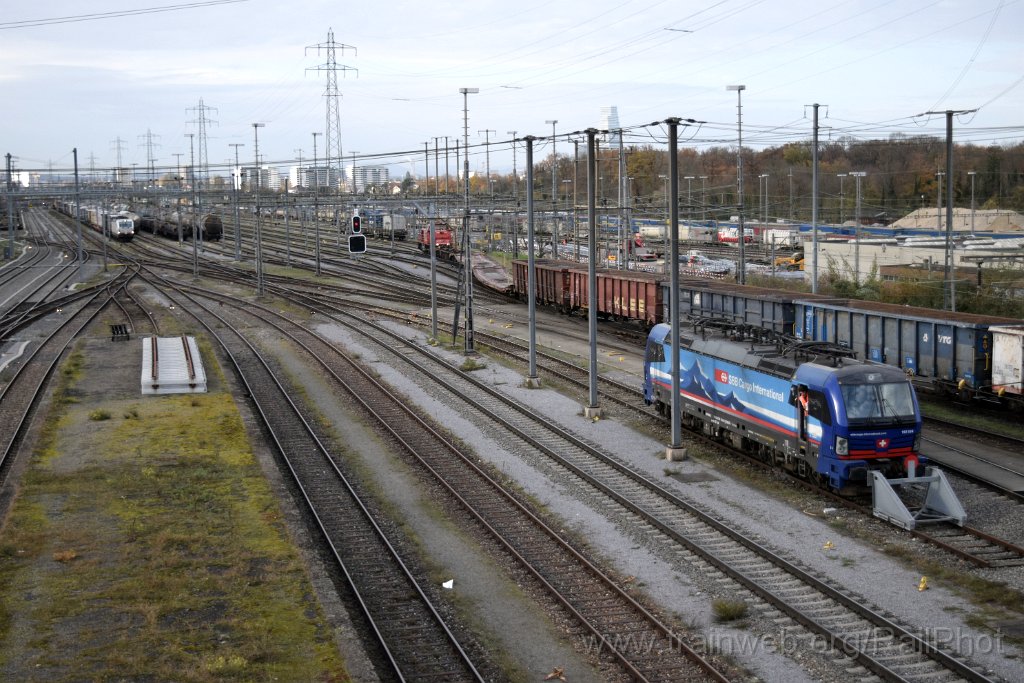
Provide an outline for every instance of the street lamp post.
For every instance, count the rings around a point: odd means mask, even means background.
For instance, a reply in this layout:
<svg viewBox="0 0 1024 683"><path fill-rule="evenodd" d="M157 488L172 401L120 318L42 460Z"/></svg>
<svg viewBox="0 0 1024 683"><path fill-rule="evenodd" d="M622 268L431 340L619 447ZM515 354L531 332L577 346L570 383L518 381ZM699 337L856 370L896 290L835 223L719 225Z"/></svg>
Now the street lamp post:
<svg viewBox="0 0 1024 683"><path fill-rule="evenodd" d="M557 259L557 243L558 239L557 220L557 169L556 132L556 125L559 120L546 120L545 123L552 126L552 198L552 256Z"/></svg>
<svg viewBox="0 0 1024 683"><path fill-rule="evenodd" d="M464 152L464 195L465 201L463 242L464 256L465 318L464 354L475 354L474 341L472 299L473 284L472 279L472 260L470 230L470 191L468 139L468 94L474 94L479 93L479 88L460 88L459 92L464 96L464 138L463 142Z"/></svg>
<svg viewBox="0 0 1024 683"><path fill-rule="evenodd" d="M971 234L975 235L975 181L976 171L969 171L968 174L971 180Z"/></svg>
<svg viewBox="0 0 1024 683"><path fill-rule="evenodd" d="M859 256L861 220L861 179L867 174L864 172L851 172L850 175L855 177L856 185L856 198L855 221L854 235L855 253L855 268L854 279L855 285L859 285L860 267L860 260Z"/></svg>
<svg viewBox="0 0 1024 683"><path fill-rule="evenodd" d="M6 260L14 260L15 256L14 215L14 211L12 195L12 176L11 163L12 155L8 152L5 156L6 160L6 207L8 219L8 244L6 256Z"/></svg>
<svg viewBox="0 0 1024 683"><path fill-rule="evenodd" d="M743 194L742 140L742 93L745 89L746 85L730 85L725 89L737 92L737 124L738 135L737 158L737 184L738 200L737 204L738 214L738 236L739 264L737 280L739 284L745 284L745 235L743 213L743 207L744 203Z"/></svg>
<svg viewBox="0 0 1024 683"><path fill-rule="evenodd" d="M485 162L487 183L490 196L493 201L493 187L490 173L489 154L489 137L491 133L496 133L496 131L491 129L486 129L478 132L478 134L485 134Z"/></svg>
<svg viewBox="0 0 1024 683"><path fill-rule="evenodd" d="M709 176L705 175L698 176L701 181L701 192L702 214L702 223L706 221L706 211L707 207L706 200L706 182Z"/></svg>
<svg viewBox="0 0 1024 683"><path fill-rule="evenodd" d="M352 155L352 192L354 196L357 192L356 171L356 156L359 152L358 151L350 150L350 154Z"/></svg>
<svg viewBox="0 0 1024 683"><path fill-rule="evenodd" d="M546 120L545 123L552 126L552 202L553 206L556 206L556 202L557 194L556 190L557 186L557 164L556 141L556 125L559 120Z"/></svg>
<svg viewBox="0 0 1024 683"><path fill-rule="evenodd" d="M759 174L759 190L760 188L760 182L763 178L763 194L761 198L764 225L762 235L766 234L768 227L768 184L769 174Z"/></svg>
<svg viewBox="0 0 1024 683"><path fill-rule="evenodd" d="M845 223L845 212L844 191L843 186L845 177L849 174L841 173L836 175L840 181L840 219L839 224L842 225Z"/></svg>
<svg viewBox="0 0 1024 683"><path fill-rule="evenodd" d="M684 176L684 178L687 182L687 214L688 220L692 220L692 181L697 177L693 176Z"/></svg>
<svg viewBox="0 0 1024 683"><path fill-rule="evenodd" d="M434 153L435 159L435 196L440 195L439 166L439 143L440 137L436 136L433 138L435 145ZM355 161L353 157L353 165Z"/></svg>
<svg viewBox="0 0 1024 683"><path fill-rule="evenodd" d="M579 147L580 139L576 137L572 140L574 145L573 205L571 221L571 233L574 246L574 261L580 262L580 239L578 227L578 185L579 163Z"/></svg>
<svg viewBox="0 0 1024 683"><path fill-rule="evenodd" d="M255 192L255 205L256 209L255 230L256 249L255 247L256 264L257 296L264 296L264 290L262 253L261 232L261 218L260 197L259 193L260 185L260 176L258 146L258 129L266 125L262 123L253 123L254 133L254 154L256 179Z"/></svg>
<svg viewBox="0 0 1024 683"><path fill-rule="evenodd" d="M233 187L234 187L234 204L235 226L235 260L240 262L241 258L240 225L240 221L238 197L241 181L240 168L238 154L238 148L244 146L244 143L229 143L229 146L235 147L235 167Z"/></svg>
<svg viewBox="0 0 1024 683"><path fill-rule="evenodd" d="M507 134L512 135L511 147L512 145L513 175L513 194L516 202L518 205L518 180L516 160L516 139L517 131L507 131Z"/></svg>
<svg viewBox="0 0 1024 683"><path fill-rule="evenodd" d="M513 258L518 258L518 209L519 205L518 190L518 179L516 161L516 139L517 131L506 131L512 138L511 145L512 149L513 171L513 191L515 207L512 224L512 248Z"/></svg>
<svg viewBox="0 0 1024 683"><path fill-rule="evenodd" d="M198 270L197 233L201 231L199 224L199 217L196 213L195 188L194 143L194 134L185 134L190 140L190 190L191 196L190 201L191 205L190 207L193 217L192 235L193 253L193 279L198 279ZM179 217L184 213L183 207L179 206L178 209Z"/></svg>
<svg viewBox="0 0 1024 683"><path fill-rule="evenodd" d="M315 267L315 275L319 277L321 275L320 260L320 245L319 222L318 198L319 192L319 171L317 167L317 153L316 138L323 133L313 132L313 154L314 158L313 162L314 178L314 245ZM329 184L330 174L330 168L328 165L327 170L327 179Z"/></svg>

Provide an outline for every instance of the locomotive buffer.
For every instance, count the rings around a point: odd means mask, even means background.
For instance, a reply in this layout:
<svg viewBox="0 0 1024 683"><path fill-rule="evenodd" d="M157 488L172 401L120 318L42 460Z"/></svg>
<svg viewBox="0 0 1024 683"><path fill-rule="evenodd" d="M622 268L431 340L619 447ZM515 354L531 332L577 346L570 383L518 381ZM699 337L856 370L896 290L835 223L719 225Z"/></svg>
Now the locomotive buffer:
<svg viewBox="0 0 1024 683"><path fill-rule="evenodd" d="M900 479L887 479L881 472L871 471L872 481L873 515L907 530L914 530L918 524L948 522L963 526L966 520L966 512L942 471L933 467L927 467L925 476L916 476L916 463L911 462L908 467L908 476ZM914 510L908 508L895 489L902 486L913 487L926 486L923 504Z"/></svg>

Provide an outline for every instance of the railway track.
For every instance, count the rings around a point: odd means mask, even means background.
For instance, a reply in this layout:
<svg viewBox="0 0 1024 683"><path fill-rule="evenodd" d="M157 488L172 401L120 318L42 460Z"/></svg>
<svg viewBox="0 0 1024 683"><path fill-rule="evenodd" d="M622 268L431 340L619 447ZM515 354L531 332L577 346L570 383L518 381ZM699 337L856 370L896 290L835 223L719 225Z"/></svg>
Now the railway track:
<svg viewBox="0 0 1024 683"><path fill-rule="evenodd" d="M334 370L338 361L324 362L323 369L388 430L418 464L432 475L498 544L549 592L563 609L600 643L603 657L614 660L629 676L641 681L728 680L713 664L705 660L681 637L642 606L622 587L615 583L519 501L517 496L478 467L473 454L463 452L433 427L422 421L406 402L360 368L361 364L340 354L327 340L289 322L287 335L315 358L337 356L351 366L343 373ZM282 331L285 324L280 315L260 307L265 322ZM634 649L625 651L623 643Z"/></svg>
<svg viewBox="0 0 1024 683"><path fill-rule="evenodd" d="M979 567L986 568L1014 567L1024 565L1024 547L969 525L960 527L949 523L918 528L911 534ZM641 394L636 388L599 375L599 390L603 399L624 410L663 422L666 418L656 418L645 408ZM555 377L585 393L589 387L588 370L568 361L538 352L538 363L543 366L545 375ZM529 349L521 342L477 332L476 337L480 342L520 363L525 362L524 355ZM856 510L869 516L873 515L871 502L860 502L825 491L791 474L792 480L810 491L820 493L839 505ZM760 466L765 465L744 452L698 433L688 432L689 436L717 448L724 448ZM1007 514L1019 512L1019 505L1011 502Z"/></svg>
<svg viewBox="0 0 1024 683"><path fill-rule="evenodd" d="M225 350L251 397L274 446L286 464L336 564L369 626L366 633L374 635L378 658L391 666L391 674L402 680L483 680L476 668L399 555L302 410L289 396L290 390L278 376L274 361L259 350L225 314L213 312L224 299L210 299L210 293L176 287L165 280L157 280L164 293L188 309Z"/></svg>
<svg viewBox="0 0 1024 683"><path fill-rule="evenodd" d="M922 442L929 445L929 450L926 454L935 462L967 479L981 483L1024 504L1024 439L1011 435L973 426L935 418L925 418L925 423L937 426L938 432L931 430L922 434Z"/></svg>
<svg viewBox="0 0 1024 683"><path fill-rule="evenodd" d="M899 679L946 680L948 676L962 677L972 680L986 680L982 677L975 678L975 672L968 670L959 670L951 666L947 669L937 668L931 668L929 663L938 661L927 657L922 661L909 665L911 669L915 667L926 670L926 674L919 675L915 672L912 676L901 673L901 669L888 666L884 661L887 655L894 658L900 657L898 647L896 652L890 651L882 657L882 662L872 659L859 659L865 668L883 677L894 676ZM925 652L928 648L928 644L924 642L919 643L905 638L902 632L889 630L891 626L885 623L864 621L860 622L860 627L886 634L891 641L894 637L903 644L911 643L911 649L930 655L931 653ZM822 591L823 599L816 596L798 598L797 601L803 604L824 605L833 597L826 592ZM777 593L785 592L785 589L778 587L789 585L791 577L778 579L779 583L775 585ZM779 605L778 608L785 613L789 614L797 622L804 623L801 619L790 613L784 605ZM842 640L843 636L839 633L838 640L830 641L841 645L845 648L847 643ZM702 544L691 540L694 544L692 551L696 554ZM764 570L757 569L755 573L767 573L773 570L767 566ZM868 649L875 649L879 643L870 640ZM738 577L732 578L737 584L747 586ZM679 526L690 526L690 521L678 522ZM771 593L773 585L769 581L767 592ZM715 547L719 545L715 540L707 544ZM803 615L804 609L796 609L796 613ZM741 558L738 562L745 565L748 561ZM756 587L747 587L754 592ZM885 642L884 637L878 642ZM727 551L722 553L728 555ZM727 562L728 558L722 561ZM697 538L701 538L698 533ZM740 575L744 574L741 570ZM848 615L845 619L849 619Z"/></svg>
<svg viewBox="0 0 1024 683"><path fill-rule="evenodd" d="M653 542L675 546L689 561L706 563L709 571L719 570L738 591L749 590L751 601L769 606L849 655L866 670L887 680L987 680L983 674L913 631L865 605L863 597L849 595L707 515L643 475L518 404L417 347L404 345L404 340L397 336L378 342L391 358L414 364L418 371L430 370L432 386L442 385L460 400L474 404L485 422L500 424L542 456L578 477L581 485L586 484L656 530L662 536ZM371 326L364 322L356 328L364 335ZM404 352L417 350L412 359ZM403 353L394 350L401 344Z"/></svg>
<svg viewBox="0 0 1024 683"><path fill-rule="evenodd" d="M999 568L1024 566L1024 548L970 526L959 527L951 524L929 525L926 530L913 530L913 535L948 551L977 566L985 568Z"/></svg>
<svg viewBox="0 0 1024 683"><path fill-rule="evenodd" d="M0 423L5 426L0 432L0 480L5 479L28 429L31 417L49 378L60 363L65 353L91 322L95 320L108 303L119 294L135 274L123 273L118 278L102 287L94 288L87 297L79 298L66 308L54 327L39 342L33 342L27 355L20 361L14 374L0 393Z"/></svg>
<svg viewBox="0 0 1024 683"><path fill-rule="evenodd" d="M915 536L979 567L1013 567L1024 563L1024 550L1021 546L971 526L953 527L944 525L921 528L913 532ZM646 417L652 417L643 404L642 395L637 389L601 376L599 382L602 398L621 408ZM588 388L588 370L572 363L546 354L538 354L538 360L543 366L546 373L585 392ZM527 349L524 343L478 332L477 339L496 350L522 362ZM333 286L311 287L307 290L311 295L318 292L321 296L332 291L335 303L345 300L349 294L358 293L357 289ZM838 504L871 514L871 506L857 503L843 497L829 496ZM745 454L699 434L691 434L692 438L697 438L718 448L725 448L760 464ZM211 266L210 270L225 278L235 276L233 270L219 266ZM348 300L347 305L388 314L376 306ZM288 278L267 278L271 281L290 287L295 286L295 281ZM828 494L794 476L795 481L811 490ZM412 321L398 314L406 324L428 324L421 321Z"/></svg>

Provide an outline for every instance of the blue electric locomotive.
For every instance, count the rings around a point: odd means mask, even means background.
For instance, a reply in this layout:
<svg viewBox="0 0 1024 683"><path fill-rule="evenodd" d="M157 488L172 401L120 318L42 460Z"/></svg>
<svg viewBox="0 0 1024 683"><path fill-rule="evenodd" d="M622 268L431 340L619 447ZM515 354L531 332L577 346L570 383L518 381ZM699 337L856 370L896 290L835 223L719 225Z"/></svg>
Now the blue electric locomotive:
<svg viewBox="0 0 1024 683"><path fill-rule="evenodd" d="M737 342L724 338L698 339L680 334L680 418L684 425L757 455L762 460L780 466L837 491L851 493L868 486L869 471L879 471L887 477L902 476L912 463L917 467L921 428L920 412L914 390L906 375L897 368L827 353L805 346L787 347L779 343ZM659 323L649 334L646 350L644 384L645 401L660 413L668 414L671 404L670 326Z"/></svg>

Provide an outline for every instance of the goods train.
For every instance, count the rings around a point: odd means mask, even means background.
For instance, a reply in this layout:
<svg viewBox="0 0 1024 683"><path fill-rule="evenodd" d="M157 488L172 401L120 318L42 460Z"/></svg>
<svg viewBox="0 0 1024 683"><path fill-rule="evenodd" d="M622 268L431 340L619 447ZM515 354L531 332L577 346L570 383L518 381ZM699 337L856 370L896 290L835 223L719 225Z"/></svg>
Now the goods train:
<svg viewBox="0 0 1024 683"><path fill-rule="evenodd" d="M680 315L692 318L714 318L741 328L751 327L767 329L808 342L825 342L848 348L856 357L892 366L905 372L921 388L966 398L1009 399L1022 395L1021 320L1001 317L962 313L746 286L722 281L683 281L680 287ZM668 284L664 283L662 319L668 316Z"/></svg>
<svg viewBox="0 0 1024 683"><path fill-rule="evenodd" d="M662 289L659 285L663 275L640 271L619 270L600 268L597 273L598 315L602 318L635 320L648 326L661 322L662 308ZM585 312L589 304L589 288L588 269L577 263L552 259L535 259L536 278L535 282L536 300L538 304L554 307L562 313ZM514 290L517 296L524 299L528 296L528 261L514 261Z"/></svg>
<svg viewBox="0 0 1024 683"><path fill-rule="evenodd" d="M135 237L137 215L129 211L108 209L96 206L78 206L78 218L95 231L121 241L130 241ZM74 202L60 201L53 206L60 212L71 217L75 216L76 206Z"/></svg>
<svg viewBox="0 0 1024 683"><path fill-rule="evenodd" d="M179 234L179 216L181 235L182 239L191 239L196 223L202 226L201 239L207 241L216 241L221 239L223 234L223 224L221 218L215 214L203 213L197 221L195 212L188 208L175 211L145 208L140 211L140 229L162 236L176 239Z"/></svg>
<svg viewBox="0 0 1024 683"><path fill-rule="evenodd" d="M1024 320L960 313L749 286L699 277L685 277L680 280L679 297L681 318L712 319L738 330L766 330L806 342L824 342L849 349L852 356L897 368L912 378L919 387L964 398L994 399L1024 407ZM671 292L667 275L627 270L598 269L598 317L637 322L646 329L668 320ZM586 313L588 305L588 269L575 262L536 258L536 303L567 313ZM514 261L513 292L521 300L528 296L527 261Z"/></svg>
<svg viewBox="0 0 1024 683"><path fill-rule="evenodd" d="M788 470L805 479L842 493L860 492L869 485L869 472L879 472L889 479L917 469L922 420L915 393L907 376L898 369L828 353L801 351L799 345L788 349L777 343L759 343L755 337L739 343L725 338L694 338L680 334L680 418L684 426L751 453L763 461ZM652 328L647 341L644 368L644 398L661 414L670 414L672 376L670 327L663 323Z"/></svg>
<svg viewBox="0 0 1024 683"><path fill-rule="evenodd" d="M385 239L391 239L403 241L407 238L407 217L399 215L386 215L371 221L364 221L363 228L365 233L370 237Z"/></svg>

